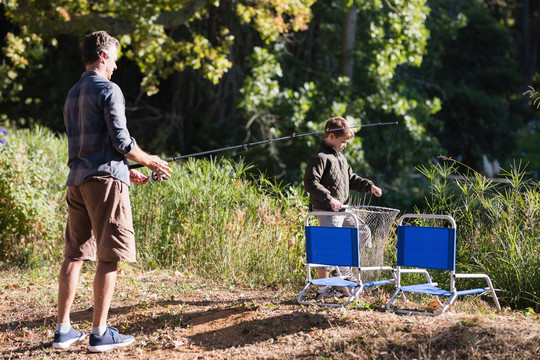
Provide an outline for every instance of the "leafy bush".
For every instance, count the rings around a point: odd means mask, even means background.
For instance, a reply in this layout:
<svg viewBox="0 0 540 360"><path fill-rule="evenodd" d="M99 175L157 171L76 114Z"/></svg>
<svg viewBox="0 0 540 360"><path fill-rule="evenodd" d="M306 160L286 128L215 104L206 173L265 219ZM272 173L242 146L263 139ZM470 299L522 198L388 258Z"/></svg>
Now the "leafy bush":
<svg viewBox="0 0 540 360"><path fill-rule="evenodd" d="M303 241L302 218L305 213L307 200L301 191L273 183L261 174L256 177L248 175L252 168L241 161L192 160L176 167L173 178L163 183L153 183L143 186L132 186L131 191L135 228L141 267L153 268L159 266L184 268L201 275L236 282L269 284L298 279L303 259ZM67 140L42 127L37 127L33 130L18 130L7 127L0 146L0 266L38 266L59 261L61 257L67 208L65 202L65 185L67 173Z"/></svg>
<svg viewBox="0 0 540 360"><path fill-rule="evenodd" d="M32 130L18 130L8 127L3 138L5 145L0 144L0 267L11 265L27 266L38 265L58 257L64 247L57 245L62 236L65 219L64 188L66 177L67 142L64 138L55 136L50 130L39 126Z"/></svg>
<svg viewBox="0 0 540 360"><path fill-rule="evenodd" d="M540 186L538 182L526 179L526 173L520 164L514 164L509 171L503 170L501 174L506 181L498 182L487 178L469 168L463 175L456 164L449 166L433 165L429 167L420 167L420 171L431 183L431 198L426 199L427 207L426 212L452 215L458 223L458 251L457 258L459 271L488 273L496 288L500 289L500 297L503 302L515 308L523 308L532 307L540 310Z"/></svg>
<svg viewBox="0 0 540 360"><path fill-rule="evenodd" d="M264 176L249 176L250 166L246 166L242 161L236 162L224 160L193 160L174 168L174 176L166 182L132 187L132 203L139 258L145 267L176 267L211 279L235 283L272 285L298 281L303 275L301 265L304 259L303 218L307 210L306 198L300 190L273 183Z"/></svg>
<svg viewBox="0 0 540 360"><path fill-rule="evenodd" d="M307 196L298 188L276 184L241 161L192 159L181 165L174 164L174 175L169 181L130 188L140 266L144 268L170 267L191 272L206 278L229 283L276 285L288 283L299 284L303 277L304 246L303 219L307 211ZM424 209L418 211L453 215L458 224L458 271L487 273L499 289L501 301L515 308L540 308L540 184L526 179L526 173L519 164L502 173L506 182L495 182L470 169L463 175L458 164L434 165L418 168L430 184L430 192ZM32 130L16 130L8 127L0 145L0 268L11 265L34 266L60 261L63 248L63 234L66 212L65 195L67 140L40 126ZM395 236L393 232L388 249L391 260Z"/></svg>

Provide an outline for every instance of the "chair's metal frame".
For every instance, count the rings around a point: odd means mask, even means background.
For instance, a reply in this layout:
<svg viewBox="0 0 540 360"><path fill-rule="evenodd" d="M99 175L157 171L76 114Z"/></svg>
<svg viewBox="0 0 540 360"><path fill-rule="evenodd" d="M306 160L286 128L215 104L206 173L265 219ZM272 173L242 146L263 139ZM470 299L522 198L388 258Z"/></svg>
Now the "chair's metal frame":
<svg viewBox="0 0 540 360"><path fill-rule="evenodd" d="M304 224L306 229L310 226L309 221L312 216L349 216L353 218L355 223L356 233L354 231L357 248L352 250L357 252L356 256L357 262L349 263L306 263L305 265L307 272L306 284L297 297L297 301L303 305L312 305L334 307L343 307L350 303L367 287L382 285L396 282L395 269L389 266L379 266L361 267L359 236L359 227L363 222L355 214L348 212L316 211L311 211L306 215ZM346 288L349 295L345 301L337 303L327 303L323 301L307 301L302 298L310 286L323 286L325 285ZM312 279L311 272L311 268L324 267L327 266L335 266L338 276L321 279ZM392 275L392 279L372 281L364 283L361 279L361 274L368 271L390 271ZM339 266L344 266L351 267L356 276L357 282L345 280L339 270ZM317 226L321 228L327 228L325 227ZM338 230L343 228L334 228Z"/></svg>
<svg viewBox="0 0 540 360"><path fill-rule="evenodd" d="M450 274L450 290L445 290L437 287L437 283L432 282L427 270L430 267L422 268L403 268L407 264L398 264L396 268L396 290L386 305L387 310L393 311L397 313L408 314L416 314L434 316L441 314L449 308L459 296L463 295L478 294L482 295L490 292L493 298L496 307L500 312L501 308L495 290L492 284L491 280L487 274L459 274L455 272L455 259L456 241L455 230L457 226L455 221L450 215L421 214L404 214L398 221L398 229L402 226L405 219L412 218L439 219L448 221L454 230L453 239L453 263L451 269L447 270ZM393 302L401 292L405 300L405 292L434 295L436 299L443 308L436 312L421 311L402 309L391 306ZM455 285L457 279L464 279L466 278L474 278L485 279L488 287L482 288L462 290L458 291ZM422 273L426 275L427 283L405 286L401 286L401 273ZM439 296L449 297L447 301L443 303L439 300ZM423 227L421 226L417 228L436 228L428 226ZM399 251L399 241L403 241L398 237L398 253Z"/></svg>

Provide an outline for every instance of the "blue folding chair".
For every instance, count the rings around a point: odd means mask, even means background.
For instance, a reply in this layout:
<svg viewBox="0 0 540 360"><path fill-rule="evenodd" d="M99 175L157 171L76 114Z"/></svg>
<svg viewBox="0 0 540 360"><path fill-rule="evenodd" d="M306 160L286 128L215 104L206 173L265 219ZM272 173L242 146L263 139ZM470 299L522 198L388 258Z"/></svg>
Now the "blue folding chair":
<svg viewBox="0 0 540 360"><path fill-rule="evenodd" d="M361 267L361 260L360 249L362 245L359 229L364 223L354 213L346 212L312 211L305 217L305 236L307 279L306 284L297 297L299 303L305 305L313 305L339 307L349 304L366 287L381 285L394 282L394 269L389 266L381 266ZM303 298L310 286L328 286L347 289L348 296L340 302L329 303L322 301L308 301ZM309 225L310 218L317 215L328 216L348 216L354 218L355 227L336 227L314 226ZM380 271L387 270L392 272L392 279L366 282L362 282L360 274L365 271ZM320 279L312 279L311 274L312 268L323 267L334 266L338 272L338 276ZM339 271L339 267L352 267L357 281L346 280Z"/></svg>
<svg viewBox="0 0 540 360"><path fill-rule="evenodd" d="M435 316L443 313L451 306L458 296L476 294L483 294L490 291L499 312L501 308L496 294L489 276L485 274L457 274L455 270L456 248L456 222L451 216L445 215L411 214L405 214L398 220L397 237L397 249L396 290L387 304L387 309L398 313L419 314ZM416 293L434 296L443 308L436 312L408 310L392 307L392 303L400 293L405 297L405 293ZM440 288L431 279L426 269L436 269L450 272L450 283L448 291ZM411 226L402 224L406 218L439 219L449 223L450 227L422 226ZM461 290L457 290L455 284L457 279L465 278L482 278L486 280L488 287ZM401 286L401 277L402 273L423 273L427 279L427 283L404 286ZM447 301L443 303L439 300L439 296L448 297Z"/></svg>

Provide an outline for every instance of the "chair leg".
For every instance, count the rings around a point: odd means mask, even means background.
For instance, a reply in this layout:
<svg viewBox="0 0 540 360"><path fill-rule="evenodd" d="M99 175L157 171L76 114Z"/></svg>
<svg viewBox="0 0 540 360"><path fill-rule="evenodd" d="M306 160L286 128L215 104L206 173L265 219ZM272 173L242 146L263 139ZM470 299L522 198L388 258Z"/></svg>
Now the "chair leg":
<svg viewBox="0 0 540 360"><path fill-rule="evenodd" d="M445 303L443 307L439 312L435 313L434 314L434 315L438 315L441 314L447 310L453 303L456 299L457 297L457 293L453 293L450 297Z"/></svg>
<svg viewBox="0 0 540 360"><path fill-rule="evenodd" d="M401 291L402 290L398 288L391 297L388 302L386 306L386 309L390 311L396 311L396 309L393 309L391 306L391 304L399 294ZM405 300L405 295L403 292L403 296Z"/></svg>
<svg viewBox="0 0 540 360"><path fill-rule="evenodd" d="M302 299L304 294L307 290L311 284L309 281L304 287L299 294L297 298L298 303L305 305L310 305L310 302L303 301Z"/></svg>
<svg viewBox="0 0 540 360"><path fill-rule="evenodd" d="M342 303L338 303L334 304L314 301L306 301L302 299L304 295L307 290L311 285L316 286L310 282L308 282L299 294L297 298L298 303L305 305L327 306L328 307L343 307L349 304L356 298L359 293L363 288L362 286L355 287L353 291L349 291L349 295L347 300Z"/></svg>

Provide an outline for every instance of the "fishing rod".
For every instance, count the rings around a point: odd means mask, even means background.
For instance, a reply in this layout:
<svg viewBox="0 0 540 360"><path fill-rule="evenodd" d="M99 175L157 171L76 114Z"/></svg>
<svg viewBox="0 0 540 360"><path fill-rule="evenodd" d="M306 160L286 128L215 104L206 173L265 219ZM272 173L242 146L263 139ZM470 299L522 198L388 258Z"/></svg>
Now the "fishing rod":
<svg viewBox="0 0 540 360"><path fill-rule="evenodd" d="M179 156L162 159L163 161L171 162L194 157L212 154L215 153L242 148L247 152L250 147L265 144L291 139L319 134L326 132L331 132L355 128L359 128L392 125L396 125L399 123L397 122L381 122L363 125L351 126L344 128L339 128L298 134L294 133L288 136L278 138L259 141L237 145L211 150ZM136 169L144 166L140 164L129 165L129 169ZM157 174L152 173L151 180L157 180Z"/></svg>

